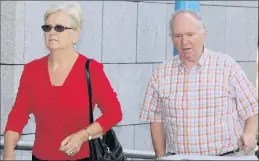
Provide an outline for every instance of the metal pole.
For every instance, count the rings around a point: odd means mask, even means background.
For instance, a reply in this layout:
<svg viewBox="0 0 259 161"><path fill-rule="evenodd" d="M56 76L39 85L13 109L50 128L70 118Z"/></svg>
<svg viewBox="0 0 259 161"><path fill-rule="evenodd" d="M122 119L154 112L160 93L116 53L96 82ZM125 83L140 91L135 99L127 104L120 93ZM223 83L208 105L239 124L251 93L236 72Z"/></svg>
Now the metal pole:
<svg viewBox="0 0 259 161"><path fill-rule="evenodd" d="M196 12L198 12L199 14L200 10L200 1L186 1L176 0L175 3L175 11L182 10L190 10ZM174 56L176 56L178 54L175 47L174 48Z"/></svg>

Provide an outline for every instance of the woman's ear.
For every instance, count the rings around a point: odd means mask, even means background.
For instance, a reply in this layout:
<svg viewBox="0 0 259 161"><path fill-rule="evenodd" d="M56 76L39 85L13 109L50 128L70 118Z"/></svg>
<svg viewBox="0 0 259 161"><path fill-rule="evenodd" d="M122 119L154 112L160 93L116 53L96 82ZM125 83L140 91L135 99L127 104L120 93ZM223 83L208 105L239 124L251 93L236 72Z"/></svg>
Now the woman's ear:
<svg viewBox="0 0 259 161"><path fill-rule="evenodd" d="M72 43L77 43L78 39L79 40L81 32L81 30L77 29L78 30L74 30L73 35L73 40L74 42Z"/></svg>

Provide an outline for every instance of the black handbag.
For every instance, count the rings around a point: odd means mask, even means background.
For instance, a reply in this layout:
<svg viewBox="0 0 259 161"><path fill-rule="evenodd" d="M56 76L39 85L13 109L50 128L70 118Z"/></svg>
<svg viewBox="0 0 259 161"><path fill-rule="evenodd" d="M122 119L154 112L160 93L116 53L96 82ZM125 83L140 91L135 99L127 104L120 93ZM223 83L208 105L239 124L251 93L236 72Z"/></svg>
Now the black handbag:
<svg viewBox="0 0 259 161"><path fill-rule="evenodd" d="M127 159L124 155L122 147L116 136L116 135L113 129L111 129L101 138L92 139L89 141L90 151L90 157L92 161L127 161ZM90 62L91 59L88 59L85 64L87 81L88 90L89 100L89 108L90 120L90 124L93 123L93 117L92 98L92 92L91 83L89 66Z"/></svg>

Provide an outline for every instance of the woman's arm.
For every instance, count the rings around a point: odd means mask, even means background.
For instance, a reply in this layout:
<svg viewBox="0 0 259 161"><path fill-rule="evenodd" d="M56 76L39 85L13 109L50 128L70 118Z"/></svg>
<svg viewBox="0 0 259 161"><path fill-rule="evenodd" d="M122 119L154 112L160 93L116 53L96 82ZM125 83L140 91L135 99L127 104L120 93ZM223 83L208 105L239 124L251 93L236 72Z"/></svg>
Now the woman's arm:
<svg viewBox="0 0 259 161"><path fill-rule="evenodd" d="M91 139L94 139L99 137L103 135L104 133L102 126L97 122L93 122L93 123L84 129L83 129L80 131L79 132L83 135L84 141L84 142L89 140L88 137L89 139L89 134L91 135Z"/></svg>
<svg viewBox="0 0 259 161"><path fill-rule="evenodd" d="M90 73L92 89L93 102L99 105L102 115L98 118L91 124L83 129L65 138L61 143L60 150L69 155L74 155L79 152L82 144L90 139L89 136L93 139L98 137L104 134L120 121L122 117L121 107L116 94L113 90L103 70L103 65L93 60L90 64Z"/></svg>
<svg viewBox="0 0 259 161"><path fill-rule="evenodd" d="M7 160L12 159L12 160L16 159L14 157L14 151L17 144L20 138L20 137L19 133L12 131L7 131L6 133L5 131L4 140L4 153L3 160Z"/></svg>
<svg viewBox="0 0 259 161"><path fill-rule="evenodd" d="M99 137L105 133L119 122L122 118L122 113L121 106L117 97L117 95L114 91L103 69L103 65L93 60L90 64L90 74L92 87L93 101L97 104L100 109L102 113L102 115L98 118L97 118L95 122L86 128L90 131L93 138Z"/></svg>
<svg viewBox="0 0 259 161"><path fill-rule="evenodd" d="M20 134L21 134L24 127L27 124L29 116L29 82L30 78L28 78L28 70L26 65L25 64L24 69L24 70L21 76L20 83L15 101L13 106L9 114L5 129L4 142L4 153L3 155L6 160L13 156L15 147L20 138Z"/></svg>

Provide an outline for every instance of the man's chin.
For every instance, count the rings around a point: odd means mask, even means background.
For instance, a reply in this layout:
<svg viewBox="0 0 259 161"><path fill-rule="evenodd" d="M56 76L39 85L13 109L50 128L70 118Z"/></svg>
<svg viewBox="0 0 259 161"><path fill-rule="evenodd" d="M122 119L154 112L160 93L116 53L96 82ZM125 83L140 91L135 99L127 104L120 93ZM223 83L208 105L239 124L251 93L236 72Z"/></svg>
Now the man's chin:
<svg viewBox="0 0 259 161"><path fill-rule="evenodd" d="M190 52L191 53L183 53L182 56L184 59L188 60L193 58L194 56L194 54Z"/></svg>

